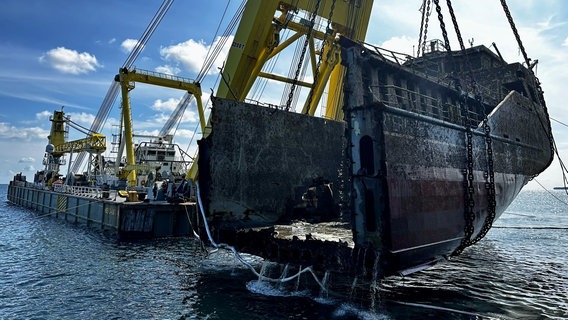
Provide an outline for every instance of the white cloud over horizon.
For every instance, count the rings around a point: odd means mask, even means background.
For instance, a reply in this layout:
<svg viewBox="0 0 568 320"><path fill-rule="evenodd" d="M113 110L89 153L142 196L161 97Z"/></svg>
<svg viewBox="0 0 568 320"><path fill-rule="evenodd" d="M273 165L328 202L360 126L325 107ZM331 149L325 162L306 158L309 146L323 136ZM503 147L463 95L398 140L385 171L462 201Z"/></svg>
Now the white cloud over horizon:
<svg viewBox="0 0 568 320"><path fill-rule="evenodd" d="M208 70L208 74L218 73L217 68L222 66L224 60L230 48L232 42L233 36L229 36L226 40L218 36L212 45L207 45L204 40L196 41L192 39L173 45L160 48L160 54L163 60L177 64L178 63L182 65L188 71L197 73L200 72L209 51L212 47L215 48L223 40L227 41L223 47L214 62L212 68Z"/></svg>
<svg viewBox="0 0 568 320"><path fill-rule="evenodd" d="M29 141L39 139L46 139L49 134L49 131L39 127L17 127L4 122L0 122L0 140L10 140Z"/></svg>
<svg viewBox="0 0 568 320"><path fill-rule="evenodd" d="M79 74L85 74L92 71L95 71L102 66L97 60L95 56L85 52L80 53L75 50L68 49L64 47L59 47L50 50L40 57L39 60L41 63L45 63L57 70L63 73L78 75Z"/></svg>

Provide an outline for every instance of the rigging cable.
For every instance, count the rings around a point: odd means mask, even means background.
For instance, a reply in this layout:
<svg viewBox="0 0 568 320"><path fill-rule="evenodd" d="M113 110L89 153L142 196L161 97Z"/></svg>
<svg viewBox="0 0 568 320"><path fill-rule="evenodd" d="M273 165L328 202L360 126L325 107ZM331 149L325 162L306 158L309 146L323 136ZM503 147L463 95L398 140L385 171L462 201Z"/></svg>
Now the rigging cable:
<svg viewBox="0 0 568 320"><path fill-rule="evenodd" d="M174 0L164 0L160 7L145 30L142 36L122 66L122 68L131 68L132 65L142 51L145 46L166 13L172 5ZM99 132L109 116L110 111L116 100L120 89L120 84L113 79L93 123L92 123L90 131L95 132ZM72 172L78 172L87 153L85 152L80 152L72 166Z"/></svg>
<svg viewBox="0 0 568 320"><path fill-rule="evenodd" d="M196 82L200 83L208 73L212 66L224 47L234 29L242 17L245 8L246 0L243 0L227 26L220 39L214 47L212 52L209 50L203 65L196 79ZM186 152L188 151L199 128L200 124L197 122L190 140L186 148ZM218 32L223 21L225 14L224 12L216 30L215 34L211 43L213 44L215 39L217 38ZM222 73L218 73L216 80L213 87L216 87ZM211 97L211 95L206 103L202 106L206 109ZM194 156L194 159L197 155L197 150ZM228 5L225 10L225 12L228 8ZM228 89L232 92L230 88Z"/></svg>
<svg viewBox="0 0 568 320"><path fill-rule="evenodd" d="M244 259L234 247L227 244L221 243L216 243L213 238L210 230L202 203L199 182L196 182L196 189L198 204L198 208L201 213L203 220L204 225L208 239L212 246L217 249L224 249L229 251L233 253L236 258L244 265L253 272L254 275L258 277L259 280L264 280L270 282L282 283L291 281L299 277L304 273L310 273L313 277L316 282L321 288L323 290L327 292L328 288L324 285L323 280L320 280L311 266L304 268L300 269L297 273L291 276L280 278L271 278L266 276L259 272L248 262Z"/></svg>

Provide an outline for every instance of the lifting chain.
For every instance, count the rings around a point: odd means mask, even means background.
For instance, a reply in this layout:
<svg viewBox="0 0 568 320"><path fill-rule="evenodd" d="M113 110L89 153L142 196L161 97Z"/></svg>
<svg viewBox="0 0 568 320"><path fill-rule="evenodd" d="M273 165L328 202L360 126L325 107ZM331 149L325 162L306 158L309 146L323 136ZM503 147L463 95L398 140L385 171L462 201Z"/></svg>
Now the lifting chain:
<svg viewBox="0 0 568 320"><path fill-rule="evenodd" d="M420 31L419 36L419 41L418 45L417 54L416 56L419 57L421 49L422 49L422 54L424 54L424 47L427 39L427 35L430 13L431 15L430 8L431 0L424 0L424 2L422 8L422 19ZM424 8L424 3L426 6L426 8ZM423 39L422 41L422 37L423 35Z"/></svg>
<svg viewBox="0 0 568 320"><path fill-rule="evenodd" d="M306 52L308 44L310 40L313 29L315 25L315 22L321 1L322 0L318 0L312 13L311 12L310 25L308 30L299 61L298 66L296 70L294 79L291 86L287 101L285 110L289 112L294 94L295 89L297 85L298 80L301 69Z"/></svg>
<svg viewBox="0 0 568 320"><path fill-rule="evenodd" d="M440 23L440 26L444 40L445 49L449 52L451 51L450 43L449 40L448 35L446 30L443 16L441 11L441 7L439 3L439 0L434 0L434 2L436 6L436 10L438 14L438 18Z"/></svg>
<svg viewBox="0 0 568 320"><path fill-rule="evenodd" d="M515 37L528 69L532 72L529 59L523 44L521 40L509 9L506 3L506 0L501 0L501 3L507 18ZM549 115L544 97L543 91L540 82L534 73L533 74L535 78L536 85L538 92L538 97L545 113L546 117L548 121L548 132L552 132L550 125ZM555 146L552 134L548 134L551 150L554 154Z"/></svg>
<svg viewBox="0 0 568 320"><path fill-rule="evenodd" d="M521 40L514 22L512 16L506 3L506 0L501 0L501 3L510 25L518 44L526 64L527 64L527 68L530 66L529 61L530 63L530 59L529 59Z"/></svg>
<svg viewBox="0 0 568 320"><path fill-rule="evenodd" d="M487 197L487 215L482 228L476 237L468 245L475 244L485 236L491 227L496 217L496 197L494 177L494 172L493 153L492 146L491 129L488 123L488 118L486 114L483 120L483 126L485 138L487 163L487 171L483 173L486 181L485 186Z"/></svg>
<svg viewBox="0 0 568 320"><path fill-rule="evenodd" d="M464 180L464 217L465 223L464 232L464 236L459 246L452 254L453 256L461 254L466 247L470 245L471 237L474 232L474 228L473 223L475 219L475 214L474 209L475 205L474 198L474 178L473 174L474 170L473 161L473 134L470 123L469 113L469 109L467 101L467 94L462 91L461 85L457 84L457 88L461 93L461 100L460 102L462 111L465 115L464 123L466 130L466 167L463 171L465 179Z"/></svg>
<svg viewBox="0 0 568 320"><path fill-rule="evenodd" d="M462 51L466 49L465 48L461 34L457 21L451 2L451 0L447 0L447 4L452 20L460 46L460 47Z"/></svg>
<svg viewBox="0 0 568 320"><path fill-rule="evenodd" d="M322 45L320 51L320 56L316 65L315 72L313 76L313 85L316 85L319 75L319 71L321 64L325 46L326 41L329 34L334 32L330 27L334 11L336 0L333 0L332 3L328 19L325 33L322 41ZM310 91L306 105L310 107L313 97L314 86ZM309 113L309 107L306 111L306 114Z"/></svg>

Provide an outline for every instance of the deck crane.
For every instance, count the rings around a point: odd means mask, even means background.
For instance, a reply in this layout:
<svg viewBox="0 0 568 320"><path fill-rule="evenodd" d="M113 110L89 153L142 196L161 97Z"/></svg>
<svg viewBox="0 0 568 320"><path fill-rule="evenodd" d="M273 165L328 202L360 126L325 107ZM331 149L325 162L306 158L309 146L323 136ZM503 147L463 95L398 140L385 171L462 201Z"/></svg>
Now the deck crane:
<svg viewBox="0 0 568 320"><path fill-rule="evenodd" d="M115 81L120 84L122 97L122 116L124 127L124 138L126 153L126 165L123 171L127 171L127 186L132 187L137 186L136 173L136 168L138 165L135 160L131 111L129 92L135 88L135 82L143 83L165 87L184 90L196 97L200 124L202 131L206 130L206 122L201 97L201 88L199 83L185 78L146 70L136 69L120 68L118 73L115 77ZM119 160L121 156L119 153Z"/></svg>
<svg viewBox="0 0 568 320"><path fill-rule="evenodd" d="M63 107L61 111L54 111L53 115L50 119L52 123L50 133L48 137L49 144L47 146L45 156L43 163L45 166L45 172L49 185L56 179L59 172L60 165L64 164L62 157L68 153L70 154L82 152L87 152L91 158L96 156L99 164L103 163L99 156L106 150L106 137L102 134L90 132L86 138L70 141L66 141L66 137L68 133L66 125L70 120L64 116ZM96 174L101 172L94 172ZM99 171L101 169L99 165Z"/></svg>

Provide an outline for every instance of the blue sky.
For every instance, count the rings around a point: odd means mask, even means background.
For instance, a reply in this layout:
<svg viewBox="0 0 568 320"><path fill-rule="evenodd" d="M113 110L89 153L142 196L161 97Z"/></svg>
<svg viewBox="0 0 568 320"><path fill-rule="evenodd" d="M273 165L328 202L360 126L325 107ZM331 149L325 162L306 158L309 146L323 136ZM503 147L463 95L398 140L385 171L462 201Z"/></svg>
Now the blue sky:
<svg viewBox="0 0 568 320"><path fill-rule="evenodd" d="M118 69L125 61L132 45L144 31L162 1L88 0L3 0L0 4L0 148L0 183L7 183L16 172L24 172L30 179L36 170L40 168L50 124L48 116L62 105L74 121L89 127ZM537 74L542 82L550 114L555 119L568 125L568 114L564 105L568 79L568 0L509 0L508 4L530 58L539 60ZM199 70L204 56L212 42L227 1L178 1L171 8L134 65L142 69L171 72L183 77L194 78ZM474 38L474 44L490 45L494 41L507 61L522 61L514 38L498 0L462 1L455 0L453 4L464 40ZM417 42L420 20L420 1L375 0L366 42L412 54ZM132 95L134 131L140 134L157 134L184 92L138 84ZM176 133L176 142L186 147L197 123L195 105L191 105ZM553 131L562 157L568 158L568 128L553 121ZM556 163L536 179L549 188L561 184L561 171ZM118 99L102 133L111 141L113 125L119 124ZM441 38L436 16L431 16L428 34L430 39ZM241 1L232 1L221 26L222 31ZM202 87L205 94L214 88L216 73L205 78ZM449 14L444 12L453 47L458 47L452 32ZM83 137L72 133L70 139Z"/></svg>

